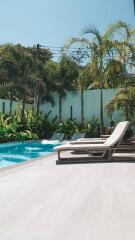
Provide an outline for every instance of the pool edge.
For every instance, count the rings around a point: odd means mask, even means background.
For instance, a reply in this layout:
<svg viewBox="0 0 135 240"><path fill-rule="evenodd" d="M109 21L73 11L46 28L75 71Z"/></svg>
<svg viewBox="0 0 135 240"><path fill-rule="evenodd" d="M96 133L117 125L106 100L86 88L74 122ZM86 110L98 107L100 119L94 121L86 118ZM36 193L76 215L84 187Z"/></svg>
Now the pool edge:
<svg viewBox="0 0 135 240"><path fill-rule="evenodd" d="M53 152L51 153L46 156L42 156L37 158L29 159L23 162L17 163L13 165L8 166L1 168L0 169L0 173L4 172L5 171L11 170L17 167L20 167L24 165L29 164L36 161L44 160L48 161L46 160L52 160L48 158L52 156L54 156L56 155L56 159L57 157L57 152Z"/></svg>

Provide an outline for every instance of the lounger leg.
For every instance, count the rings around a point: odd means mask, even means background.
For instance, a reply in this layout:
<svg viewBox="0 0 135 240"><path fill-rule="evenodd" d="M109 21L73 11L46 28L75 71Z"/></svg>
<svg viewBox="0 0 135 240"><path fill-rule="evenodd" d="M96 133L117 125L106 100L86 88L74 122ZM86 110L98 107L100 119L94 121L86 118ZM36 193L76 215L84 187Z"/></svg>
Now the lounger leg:
<svg viewBox="0 0 135 240"><path fill-rule="evenodd" d="M58 161L60 161L60 150L58 150Z"/></svg>
<svg viewBox="0 0 135 240"><path fill-rule="evenodd" d="M113 150L111 148L108 152L107 150L107 155L106 160L109 161L110 161L113 153Z"/></svg>
<svg viewBox="0 0 135 240"><path fill-rule="evenodd" d="M104 158L104 160L109 161L111 158L112 154L112 150L111 149L109 150L104 151L103 155L101 157L102 161Z"/></svg>

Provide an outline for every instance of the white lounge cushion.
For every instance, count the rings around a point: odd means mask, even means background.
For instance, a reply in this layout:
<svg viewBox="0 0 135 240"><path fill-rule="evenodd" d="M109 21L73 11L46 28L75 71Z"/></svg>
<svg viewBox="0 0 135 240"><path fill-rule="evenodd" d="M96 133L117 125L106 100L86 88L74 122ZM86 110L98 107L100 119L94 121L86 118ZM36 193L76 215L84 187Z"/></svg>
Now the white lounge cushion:
<svg viewBox="0 0 135 240"><path fill-rule="evenodd" d="M55 150L85 150L100 149L106 149L110 148L108 145L104 144L73 144L67 143L69 144L66 144L59 146L54 147Z"/></svg>
<svg viewBox="0 0 135 240"><path fill-rule="evenodd" d="M118 123L112 134L110 136L104 143L88 144L70 144L70 143L55 147L54 149L63 151L70 150L106 150L116 145L122 139L126 132L130 124L130 122L129 121L126 121Z"/></svg>

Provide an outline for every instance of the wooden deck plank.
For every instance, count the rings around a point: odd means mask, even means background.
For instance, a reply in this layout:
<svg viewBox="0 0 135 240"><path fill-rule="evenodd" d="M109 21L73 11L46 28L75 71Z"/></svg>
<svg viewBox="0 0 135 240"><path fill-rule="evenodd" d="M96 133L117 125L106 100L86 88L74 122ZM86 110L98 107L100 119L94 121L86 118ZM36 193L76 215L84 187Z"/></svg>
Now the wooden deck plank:
<svg viewBox="0 0 135 240"><path fill-rule="evenodd" d="M135 206L134 202L135 196L135 163L120 163L96 164L64 165L56 166L55 161L57 157L54 155L42 160L32 161L26 164L0 172L0 240L76 240L102 240L124 240L129 239L131 240L135 238Z"/></svg>

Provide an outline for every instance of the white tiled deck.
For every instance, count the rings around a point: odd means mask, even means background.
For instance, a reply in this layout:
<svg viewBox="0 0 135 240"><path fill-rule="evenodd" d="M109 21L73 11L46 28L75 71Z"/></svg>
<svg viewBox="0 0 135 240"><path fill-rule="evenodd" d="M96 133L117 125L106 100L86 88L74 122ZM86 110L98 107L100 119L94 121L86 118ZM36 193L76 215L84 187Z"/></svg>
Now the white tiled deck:
<svg viewBox="0 0 135 240"><path fill-rule="evenodd" d="M0 172L0 240L91 240L135 240L135 163L111 163L68 165L55 165L56 155L47 158L47 159L30 162L17 167Z"/></svg>

